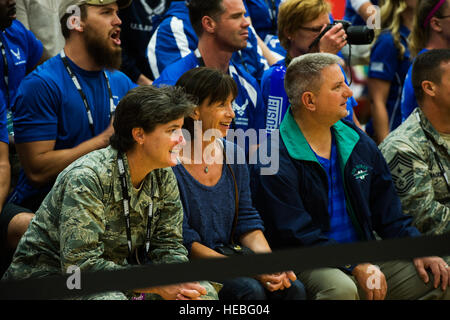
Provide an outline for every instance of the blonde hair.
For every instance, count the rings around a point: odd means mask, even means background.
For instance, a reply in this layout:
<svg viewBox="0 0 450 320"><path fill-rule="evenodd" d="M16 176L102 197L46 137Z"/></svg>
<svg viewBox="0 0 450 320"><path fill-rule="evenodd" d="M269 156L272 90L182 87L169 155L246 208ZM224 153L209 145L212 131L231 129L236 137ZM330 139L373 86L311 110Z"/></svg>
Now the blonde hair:
<svg viewBox="0 0 450 320"><path fill-rule="evenodd" d="M324 13L328 14L331 9L330 5L327 0L287 0L279 5L278 22L278 34L281 45L288 51L290 44L289 35L291 35L304 24L314 20Z"/></svg>
<svg viewBox="0 0 450 320"><path fill-rule="evenodd" d="M374 45L382 32L386 30L390 32L393 38L394 44L398 51L398 59L403 60L406 49L402 42L401 43L400 29L402 25L402 20L401 15L407 8L407 4L405 0L386 0L382 6L380 11L381 21L381 30L379 29L376 30L376 35L375 40L371 43Z"/></svg>
<svg viewBox="0 0 450 320"><path fill-rule="evenodd" d="M428 15L437 4L437 0L418 0L417 6L412 29L408 39L410 52L412 57L415 57L426 45L429 39L430 35L430 21L425 27L424 24L426 19ZM447 6L447 1L435 12L434 16L441 16Z"/></svg>

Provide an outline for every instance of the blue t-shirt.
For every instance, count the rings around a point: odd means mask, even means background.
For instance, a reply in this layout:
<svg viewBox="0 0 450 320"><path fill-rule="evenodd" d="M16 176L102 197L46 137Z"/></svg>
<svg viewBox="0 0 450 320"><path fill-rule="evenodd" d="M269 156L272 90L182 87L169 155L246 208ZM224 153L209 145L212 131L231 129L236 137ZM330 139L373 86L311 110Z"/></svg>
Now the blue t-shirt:
<svg viewBox="0 0 450 320"><path fill-rule="evenodd" d="M235 112L235 116L233 129L241 129L246 130L251 128L257 130L266 128L266 109L263 102L259 86L255 79L247 73L239 66L230 61L229 73L235 81L238 87L238 95L233 103L233 109ZM197 49L196 51L181 59L166 68L158 79L154 81L153 85L158 87L164 85L175 85L179 78L187 71L200 66L200 54Z"/></svg>
<svg viewBox="0 0 450 320"><path fill-rule="evenodd" d="M401 108L402 122L406 120L413 111L418 105L417 101L415 97L414 90L412 83L412 70L414 59L410 66L404 82L404 85L402 93L401 104ZM429 50L427 49L423 49L418 53L421 54Z"/></svg>
<svg viewBox="0 0 450 320"><path fill-rule="evenodd" d="M12 25L4 30L4 32L0 32L0 39L5 48L8 71L8 90L7 92L4 74L5 74L5 67L3 59L0 57L0 72L1 76L0 83L0 141L8 143L8 132L4 130L7 126L6 109L10 109L14 104L20 83L27 73L31 71L38 63L42 55L43 47L40 41L17 20L13 20Z"/></svg>
<svg viewBox="0 0 450 320"><path fill-rule="evenodd" d="M218 246L230 243L231 230L235 214L235 188L233 178L229 169L226 164L223 165L221 179L213 186L206 186L200 183L180 164L172 168L177 178L180 194L180 198L182 202L184 211L183 230L183 238L185 247L190 251L193 242L198 242L212 249ZM227 159L234 173L238 189L239 201L238 220L235 232L235 240L239 239L239 236L244 234L250 231L258 229L264 231L263 223L258 213L253 206L251 200L248 169L246 164L236 164L237 153L241 151L234 144L234 159L230 158L230 153L227 153ZM227 152L230 148L231 143L225 141Z"/></svg>
<svg viewBox="0 0 450 320"><path fill-rule="evenodd" d="M350 243L358 241L358 237L347 212L345 194L338 157L337 146L333 135L330 159L323 158L318 155L311 149L327 175L328 183L328 210L330 217L330 231L326 235L330 238L341 243Z"/></svg>
<svg viewBox="0 0 450 320"><path fill-rule="evenodd" d="M265 71L261 82L262 94L264 102L267 107L267 129L269 132L279 127L287 111L290 104L284 86L284 81L286 70L285 60L283 59L270 67L269 70ZM348 116L344 119L353 122L353 109L357 104L357 103L353 96L347 99L347 104ZM346 83L348 84L345 74L341 66L341 68L344 75Z"/></svg>
<svg viewBox="0 0 450 320"><path fill-rule="evenodd" d="M411 64L409 51L407 42L407 38L410 32L405 26L401 26L400 30L401 42L405 48L405 52L401 61L398 57L398 50L395 46L392 34L389 32L383 32L379 37L377 41L372 48L370 62L368 77L389 81L390 83L390 89L386 105L389 117L389 128L391 132L401 124L401 99L404 81L409 68ZM366 130L369 134L373 132L373 124L371 120L366 126Z"/></svg>
<svg viewBox="0 0 450 320"><path fill-rule="evenodd" d="M156 79L160 76L165 68L171 64L185 57L198 48L198 38L190 22L189 11L184 1L173 1L154 34L152 36L147 49L147 54L152 72ZM259 81L263 73L269 66L258 45L254 30L251 26L248 30L249 36L247 43L247 47L237 52L233 53L232 59L235 65L240 65L255 78Z"/></svg>
<svg viewBox="0 0 450 320"><path fill-rule="evenodd" d="M87 71L80 68L68 59L70 65L78 79L85 95L92 113L95 134L93 135L89 124L86 110L82 99L63 64L60 55L56 55L41 65L24 79L19 88L15 105L13 111L13 118L15 130L15 142L20 143L49 140L55 140L55 150L72 148L104 131L110 125L110 103L106 80L102 71ZM30 196L38 194L42 200L50 188L52 184L38 189L32 186L23 171L21 171L18 183L11 197L12 202L20 204ZM126 75L119 71L106 71L110 83L115 105L131 89L136 86Z"/></svg>
<svg viewBox="0 0 450 320"><path fill-rule="evenodd" d="M170 0L143 0L141 1L133 1L130 6L119 11L119 16L122 21L121 30L122 63L121 70L135 82L142 73L151 80L155 79L150 69L147 54L147 47L151 37L159 24L165 11L166 11L170 3Z"/></svg>
<svg viewBox="0 0 450 320"><path fill-rule="evenodd" d="M277 35L278 11L279 5L284 0L244 0L244 4L252 21L252 25L258 35L266 44L268 48L282 56L286 56L286 51L281 45Z"/></svg>

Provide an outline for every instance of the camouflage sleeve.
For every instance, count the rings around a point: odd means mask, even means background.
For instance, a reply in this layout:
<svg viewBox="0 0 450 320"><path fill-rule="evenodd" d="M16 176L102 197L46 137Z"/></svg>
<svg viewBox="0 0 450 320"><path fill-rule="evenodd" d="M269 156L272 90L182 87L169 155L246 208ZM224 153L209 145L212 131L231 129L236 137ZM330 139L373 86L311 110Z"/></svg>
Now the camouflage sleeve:
<svg viewBox="0 0 450 320"><path fill-rule="evenodd" d="M423 160L411 146L399 140L392 140L396 143L389 143L381 145L381 149L390 169L393 180L399 197L401 201L403 212L413 217L413 224L422 234L441 234L448 231L450 226L449 222L450 208L436 200L432 178L428 164Z"/></svg>
<svg viewBox="0 0 450 320"><path fill-rule="evenodd" d="M64 273L70 265L76 265L83 271L98 271L115 270L125 268L112 261L106 260L102 257L104 251L104 245L100 240L101 235L105 232L105 227L106 223L104 215L105 206L103 202L103 192L98 178L94 172L89 169L79 170L75 169L68 172L59 185L63 185L62 195L59 206L61 211L61 217L59 229L60 237L61 265Z"/></svg>
<svg viewBox="0 0 450 320"><path fill-rule="evenodd" d="M182 231L183 215L183 211L178 188L175 176L172 170L162 170L156 174L160 174L160 186L162 201L162 206L159 211L159 218L155 230L152 235L152 247L150 253L150 259L155 263L169 263L184 262L188 261L186 248L183 245Z"/></svg>

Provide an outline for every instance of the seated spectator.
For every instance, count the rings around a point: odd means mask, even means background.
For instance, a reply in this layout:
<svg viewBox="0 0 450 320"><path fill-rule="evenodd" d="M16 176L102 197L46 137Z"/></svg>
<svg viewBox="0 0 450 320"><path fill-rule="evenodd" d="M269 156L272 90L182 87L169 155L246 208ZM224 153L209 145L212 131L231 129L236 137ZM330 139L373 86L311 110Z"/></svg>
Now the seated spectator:
<svg viewBox="0 0 450 320"><path fill-rule="evenodd" d="M158 26L163 15L169 6L171 0L142 0L138 1L133 1L129 7L119 11L119 16L122 21L121 35L122 47L122 63L121 70L134 82L140 85L144 85L151 84L155 78L150 68L149 61L147 55L147 46L152 35Z"/></svg>
<svg viewBox="0 0 450 320"><path fill-rule="evenodd" d="M387 165L380 151L369 137L350 122L342 120L346 115L346 101L353 93L346 84L336 56L328 53L314 53L295 58L288 67L285 81L287 94L292 104L280 127L279 160L279 171L272 175L260 175L261 163L252 167L252 193L255 205L265 223L267 238L273 249L303 246L312 246L375 240L374 230L382 239L420 236L420 232L411 225L411 217L403 214ZM353 265L331 267L300 271L297 276L313 299L424 299L439 298L450 299L448 262L438 257L425 257L407 261L378 262L379 270L372 262L368 261ZM368 281L369 277L376 277L378 284ZM432 270L430 275L426 269Z"/></svg>
<svg viewBox="0 0 450 320"><path fill-rule="evenodd" d="M235 52L247 46L249 21L245 18L245 8L241 0L213 0L209 1L197 0L191 0L188 5L192 24L199 38L198 49L180 60L168 66L154 83L155 86L168 85L174 85L186 71L201 66L212 67L232 76L238 86L238 94L233 103L233 109L236 115L232 125L233 129L253 130L266 129L266 111L257 81L240 66L234 63L231 58ZM246 153L256 149L256 145L250 142L245 147Z"/></svg>
<svg viewBox="0 0 450 320"><path fill-rule="evenodd" d="M61 0L57 1L53 0L16 0L17 6L17 19L41 41L44 47L42 59L44 61L56 55L64 46L64 38L61 32L60 19L59 15L60 7L66 8L74 1L70 0Z"/></svg>
<svg viewBox="0 0 450 320"><path fill-rule="evenodd" d="M401 112L400 105L402 88L409 67L411 63L410 58L410 54L407 41L413 21L416 0L407 1L405 0L386 0L381 9L381 20L383 31L377 35L371 50L370 62L368 78L368 90L371 101L371 114L372 118L366 126L366 132L373 137L377 144L381 143L387 135L401 124Z"/></svg>
<svg viewBox="0 0 450 320"><path fill-rule="evenodd" d="M50 189L57 175L74 160L91 151L107 146L113 130L110 124L117 102L135 85L121 72L115 71L121 64L120 33L120 20L117 15L118 8L128 4L129 0L104 0L100 6L97 0L86 0L79 6L81 18L76 13L66 13L66 8L61 9L61 26L67 43L60 54L48 60L25 78L19 88L13 114L16 147L23 169L20 174L18 183L11 196L9 201L35 212ZM80 3L74 0L73 4Z"/></svg>
<svg viewBox="0 0 450 320"><path fill-rule="evenodd" d="M1 96L0 94L0 105L5 107L8 113L8 132L11 137L12 143L14 134L10 117L11 109L14 104L19 86L23 78L37 66L43 57L43 47L41 42L37 39L33 33L27 30L21 22L15 19L16 13L16 6L14 2L11 6L7 2L0 4L1 15L0 18L0 45L2 48L2 58L0 61L2 80L0 83Z"/></svg>
<svg viewBox="0 0 450 320"><path fill-rule="evenodd" d="M264 100L268 110L268 115L267 128L269 131L278 128L289 106L289 104L284 87L284 77L287 67L292 59L298 56L311 52L327 52L336 54L346 45L346 34L341 24L332 27L320 40L317 46L311 48L311 44L315 41L324 26L330 23L330 5L327 0L286 0L279 6L278 24L279 36L281 44L287 51L286 58L273 65L270 69L264 72L261 85ZM357 105L356 101L351 97L348 101L347 107L349 113L347 119L359 123L353 111L353 107Z"/></svg>
<svg viewBox="0 0 450 320"><path fill-rule="evenodd" d="M412 75L413 86L419 106L398 129L387 137L387 139L379 146L389 166L397 192L401 200L403 211L413 217L413 223L423 234L442 234L450 231L450 182L448 174L450 170L450 119L449 106L450 102L446 96L450 89L450 85L447 80L450 76L450 49L434 49L420 55L415 60Z"/></svg>
<svg viewBox="0 0 450 320"><path fill-rule="evenodd" d="M0 42L2 58L0 62L0 175L0 273L1 276L9 264L20 237L26 229L33 215L28 209L5 203L11 187L12 176L16 177L11 169L18 166L8 158L14 159L15 153L12 124L8 119L16 97L17 90L22 80L38 63L42 55L43 48L40 41L18 21L14 19L16 8L15 3L3 1L0 4Z"/></svg>
<svg viewBox="0 0 450 320"><path fill-rule="evenodd" d="M111 271L124 269L137 262L174 263L188 261L186 248L182 244L182 229L183 213L175 177L171 169L165 168L176 164L176 152L184 141L181 129L184 117L192 112L193 104L182 91L171 88L158 89L151 86L144 86L133 89L118 105L114 122L114 133L109 147L91 152L69 165L58 177L53 187L20 242L11 264L4 276L3 280L24 279L61 274L65 274L68 268L78 267L81 272ZM80 297L84 299L123 299L135 297L135 293L157 294L163 298L188 300L206 297L217 298L217 294L210 284L208 297L206 287L197 283L186 283L175 285L138 289L133 292L116 291ZM124 212L124 208L129 208L128 215Z"/></svg>
<svg viewBox="0 0 450 320"><path fill-rule="evenodd" d="M417 6L413 26L408 39L411 56L413 58L420 54L432 49L441 49L450 48L450 39L447 35L447 24L450 13L450 0L417 0ZM412 65L410 65L407 75L405 79L402 93L401 104L402 121L406 120L412 112L418 105L415 96L411 78L412 70Z"/></svg>
<svg viewBox="0 0 450 320"><path fill-rule="evenodd" d="M278 38L277 24L278 8L280 4L283 0L245 0L244 3L248 11L251 21L256 33L259 37L267 46L271 50L277 54L277 60L281 60L286 54L286 50L282 47Z"/></svg>
<svg viewBox="0 0 450 320"><path fill-rule="evenodd" d="M198 33L195 29L194 23L191 20L187 3L185 0L174 0L171 4L159 26L153 35L148 46L148 55L149 61L154 77L158 78L166 67L195 51L198 47ZM263 73L269 66L269 58L273 64L276 59L268 54L270 51L263 51L260 46L262 41L258 43L258 38L253 28L250 27L247 34L248 42L245 46L233 52L232 59L234 64L239 65L259 81ZM210 7L219 7L219 11L223 12L223 7L220 6L221 1L213 0ZM241 0L235 2L243 2ZM199 19L195 16L194 19Z"/></svg>
<svg viewBox="0 0 450 320"><path fill-rule="evenodd" d="M239 164L239 155L240 151L236 145L223 140L235 114L232 108L232 102L237 94L237 86L232 78L217 70L202 67L190 70L183 75L176 84L198 99L198 105L190 116L186 118L184 126L188 133L187 146L180 154L181 163L173 168L179 184L180 195L184 210L183 233L184 242L191 258L203 258L226 257L215 249L218 247L231 244L244 245L256 253L269 253L271 250L263 234L263 224L257 211L252 207L250 194L248 173L245 161ZM219 298L225 300L248 300L285 299L292 300L305 299L304 287L297 279L293 271L259 275L253 278L241 277L224 281L223 287L219 292ZM214 129L210 140L205 136Z"/></svg>

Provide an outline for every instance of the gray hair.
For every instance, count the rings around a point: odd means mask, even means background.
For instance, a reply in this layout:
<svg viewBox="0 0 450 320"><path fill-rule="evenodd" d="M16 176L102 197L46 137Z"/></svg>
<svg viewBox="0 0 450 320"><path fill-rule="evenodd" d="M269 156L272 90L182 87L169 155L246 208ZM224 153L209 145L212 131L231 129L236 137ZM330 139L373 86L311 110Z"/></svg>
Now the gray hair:
<svg viewBox="0 0 450 320"><path fill-rule="evenodd" d="M341 61L339 57L333 54L325 53L311 53L302 55L293 59L287 69L285 76L284 84L286 93L293 108L298 107L301 102L301 97L305 91L314 91L319 89L321 84L321 71L328 66L335 64L340 64Z"/></svg>

